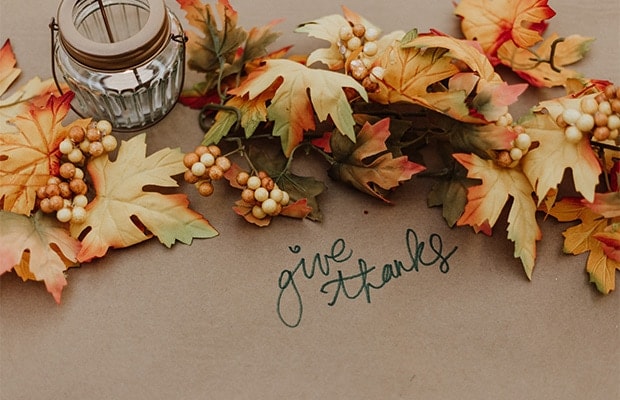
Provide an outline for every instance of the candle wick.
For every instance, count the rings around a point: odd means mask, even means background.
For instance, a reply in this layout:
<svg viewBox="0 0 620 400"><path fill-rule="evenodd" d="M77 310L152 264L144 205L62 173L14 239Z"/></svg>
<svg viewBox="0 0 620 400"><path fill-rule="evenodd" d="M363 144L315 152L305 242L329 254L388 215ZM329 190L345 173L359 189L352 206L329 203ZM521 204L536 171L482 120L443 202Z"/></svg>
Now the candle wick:
<svg viewBox="0 0 620 400"><path fill-rule="evenodd" d="M115 42L110 26L108 18L102 0L97 0L103 19L107 34L109 39L111 43Z"/></svg>

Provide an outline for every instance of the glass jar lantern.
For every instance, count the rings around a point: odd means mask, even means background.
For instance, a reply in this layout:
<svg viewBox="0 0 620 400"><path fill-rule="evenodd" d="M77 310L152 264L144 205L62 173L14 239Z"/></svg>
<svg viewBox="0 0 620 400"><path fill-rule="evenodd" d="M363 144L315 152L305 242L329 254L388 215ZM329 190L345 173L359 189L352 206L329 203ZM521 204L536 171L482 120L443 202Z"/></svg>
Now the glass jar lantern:
<svg viewBox="0 0 620 400"><path fill-rule="evenodd" d="M55 79L58 71L72 92L76 93L71 107L81 116L109 120L116 131L135 131L152 125L160 120L173 108L182 90L185 64L185 38L180 21L165 5L163 0L62 0L58 8L56 21L52 22L53 29L57 31L53 44L52 67Z"/></svg>

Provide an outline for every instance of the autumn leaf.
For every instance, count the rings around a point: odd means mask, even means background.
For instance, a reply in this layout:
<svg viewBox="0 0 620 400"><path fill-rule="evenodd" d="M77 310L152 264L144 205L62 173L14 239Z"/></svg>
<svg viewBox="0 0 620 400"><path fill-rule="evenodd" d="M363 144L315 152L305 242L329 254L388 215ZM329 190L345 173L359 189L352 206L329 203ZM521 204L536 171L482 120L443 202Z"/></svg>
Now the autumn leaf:
<svg viewBox="0 0 620 400"><path fill-rule="evenodd" d="M519 123L525 129L532 141L538 143L538 147L528 152L521 161L523 171L535 189L539 202L543 200L549 191L556 188L562 180L566 169L571 169L575 188L590 202L594 200L595 190L601 170L600 164L592 148L586 134L577 144L566 140L563 128L559 127L556 121L563 109L579 107L580 98L562 98L544 102L537 107L534 113L522 119Z"/></svg>
<svg viewBox="0 0 620 400"><path fill-rule="evenodd" d="M582 74L564 67L582 59L587 51L594 38L584 37L577 35L571 35L565 38L560 38L554 33L543 41L536 50L520 48L510 41L503 44L498 51L498 56L502 64L509 67L525 80L534 86L541 87L567 86L571 79L582 79ZM552 61L553 65L544 60ZM554 45L553 59L551 60Z"/></svg>
<svg viewBox="0 0 620 400"><path fill-rule="evenodd" d="M390 122L389 118L385 118L373 125L369 123L364 124L357 135L357 139L355 143L338 135L332 135L330 144L335 162L329 169L329 174L332 178L349 184L361 191L389 203L390 201L385 197L388 191L398 186L404 181L409 180L413 175L425 170L424 166L409 161L406 156L394 157L387 147L385 143L390 136L389 126Z"/></svg>
<svg viewBox="0 0 620 400"><path fill-rule="evenodd" d="M467 202L467 197L468 189L479 182L456 174L451 177L441 177L433 186L429 192L427 198L427 206L432 207L442 206L442 216L450 227L454 226L462 215L465 209Z"/></svg>
<svg viewBox="0 0 620 400"><path fill-rule="evenodd" d="M22 71L14 66L17 64L16 58L9 40L7 39L0 49L0 95L4 94L10 86L17 78Z"/></svg>
<svg viewBox="0 0 620 400"><path fill-rule="evenodd" d="M614 224L608 225L603 232L600 232L594 235L594 238L601 242L601 246L606 256L613 261L620 262L620 237L619 224L615 222Z"/></svg>
<svg viewBox="0 0 620 400"><path fill-rule="evenodd" d="M478 41L493 64L498 64L496 57L497 51L505 42L513 41L517 47L526 48L531 47L542 40L542 34L546 28L546 20L551 18L556 14L547 4L547 0L526 0L522 1L502 0L489 1L485 0L461 0L456 7L455 14L461 17L461 29L467 39Z"/></svg>
<svg viewBox="0 0 620 400"><path fill-rule="evenodd" d="M188 208L189 201L184 194L164 194L153 191L146 191L144 187L178 187L177 182L170 177L184 172L185 168L182 162L183 154L177 149L164 148L146 157L145 134L141 134L121 143L116 160L112 161L106 156L98 157L90 160L87 166L97 196L87 205L87 219L82 223L70 223L71 236L81 239L83 246L78 256L78 260L85 261L105 255L109 247L118 248L127 247L143 241L154 235L168 248L177 241L188 244L195 238L208 238L217 235L215 229L199 214Z"/></svg>
<svg viewBox="0 0 620 400"><path fill-rule="evenodd" d="M44 282L48 291L52 294L56 302L60 302L62 289L67 283L64 272L69 267L77 265L77 254L80 249L80 242L72 238L65 227L54 218L38 212L30 217L10 212L0 211L0 275L13 269L24 281L30 279Z"/></svg>
<svg viewBox="0 0 620 400"><path fill-rule="evenodd" d="M590 282L594 283L599 291L606 294L615 289L615 271L620 269L620 262L608 257L601 241L601 234L605 234L610 226L619 222L617 218L607 219L593 211L585 204L581 198L564 198L558 202L549 210L549 214L555 217L558 221L565 222L580 220L581 223L570 228L563 232L564 240L564 252L576 255L589 252L586 264L586 270L590 276Z"/></svg>
<svg viewBox="0 0 620 400"><path fill-rule="evenodd" d="M532 197L533 190L528 180L518 168L508 168L500 167L491 160L485 160L473 154L453 154L457 161L468 169L467 178L482 179L482 184L468 188L467 197L468 201L463 214L458 221L456 225L469 225L478 229L486 224L493 227L509 199L511 196L513 200L508 217L508 238L515 243L514 257L521 259L527 277L531 279L536 257L536 241L540 240L542 235L536 220L536 205Z"/></svg>
<svg viewBox="0 0 620 400"><path fill-rule="evenodd" d="M411 102L441 113L457 120L469 123L484 123L496 120L508 111L508 105L512 104L525 89L525 85L509 85L503 81L486 58L472 43L437 34L424 34L410 38L405 42L397 41L375 62L385 70L383 78L379 80L379 90L370 94L370 100L383 104L394 104L400 102Z"/></svg>
<svg viewBox="0 0 620 400"><path fill-rule="evenodd" d="M203 139L202 144L207 145L220 142L219 141L224 137L230 133L232 127L238 124L244 129L246 139L250 138L256 130L261 122L266 122L268 113L266 104L274 95L278 85L273 84L272 87L264 91L250 100L248 95L242 96L235 96L229 99L225 104L226 108L220 111L216 114L214 123L205 134ZM237 110L238 112L234 112L230 110Z"/></svg>
<svg viewBox="0 0 620 400"><path fill-rule="evenodd" d="M18 133L18 128L10 123L12 119L21 114L27 113L31 107L44 107L51 96L60 96L59 91L53 79L48 79L43 81L39 78L35 76L22 87L6 98L0 100L0 133ZM0 95L1 97L21 73L20 69L15 67L17 61L14 54L9 40L8 39L0 49ZM69 91L65 83L61 85L63 92Z"/></svg>
<svg viewBox="0 0 620 400"><path fill-rule="evenodd" d="M190 25L197 29L200 33L188 29L186 33L188 37L187 47L188 59L188 68L211 75L218 74L222 69L222 75L227 76L223 72L224 68L232 63L238 50L247 38L247 32L241 28L237 26L238 15L227 0L218 0L214 12L210 4L204 4L199 0L177 0L181 8L186 14L186 19ZM218 18L221 26L218 26Z"/></svg>
<svg viewBox="0 0 620 400"><path fill-rule="evenodd" d="M268 119L274 121L273 135L281 138L282 148L286 155L290 155L294 147L302 141L304 131L315 129L315 113L320 121L325 121L329 116L341 133L355 140L354 123L351 107L343 90L346 86L355 90L367 101L366 91L359 83L349 76L343 74L325 70L311 69L303 65L286 59L281 60L267 60L264 65L256 70L237 88L229 92L234 95L239 96L249 95L249 100L253 100L271 87L278 80L282 81L276 91L267 110Z"/></svg>
<svg viewBox="0 0 620 400"><path fill-rule="evenodd" d="M470 72L460 73L450 77L448 89L453 92L463 90L468 98L467 103L469 111L469 117L476 117L480 120L468 119L464 115L457 119L467 122L495 121L501 116L508 112L508 106L517 101L519 95L527 89L527 84L508 85L495 70L493 66L484 55L476 42L461 40L443 34L433 33L419 36L403 44L404 48L432 49L436 48L448 50L442 57L448 58L453 63L466 66ZM462 81L465 76L468 83L464 86Z"/></svg>
<svg viewBox="0 0 620 400"><path fill-rule="evenodd" d="M13 123L18 129L18 133L0 133L0 200L3 204L3 210L29 215L34 208L37 188L45 185L50 175L57 171L60 159L58 148L59 143L65 138L69 127L65 128L60 124L68 112L73 93L69 92L59 98L51 96L46 106L42 108L31 108L28 113L20 115L13 119ZM70 125L79 125L85 127L88 120L77 120Z"/></svg>

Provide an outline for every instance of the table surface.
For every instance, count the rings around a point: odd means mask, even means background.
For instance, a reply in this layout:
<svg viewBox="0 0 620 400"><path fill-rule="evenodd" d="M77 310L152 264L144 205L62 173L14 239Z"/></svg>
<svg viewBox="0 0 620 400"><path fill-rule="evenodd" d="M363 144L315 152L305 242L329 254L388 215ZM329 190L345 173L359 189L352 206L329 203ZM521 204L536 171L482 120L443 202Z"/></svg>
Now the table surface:
<svg viewBox="0 0 620 400"><path fill-rule="evenodd" d="M204 199L184 185L193 209L203 214L219 232L219 237L166 248L154 239L126 249L110 251L106 257L70 270L60 306L56 304L40 282L23 282L13 272L0 276L0 400L8 399L415 399L620 399L620 294L600 295L588 281L584 256L562 255L562 231L571 225L539 220L543 232L532 282L527 280L500 221L491 237L473 234L470 228L447 228L438 209L427 209L425 201L431 182L415 178L397 191L391 207L329 180L320 164L302 164L304 174L319 173L329 187L320 199L325 220L320 223L281 218L264 230L242 222L230 209L237 195L232 189L218 189L212 198ZM436 234L446 248L458 247L445 274L435 266L408 273L364 297L328 304L332 297L319 291L328 278L296 279L303 305L302 321L296 329L285 326L276 313L279 275L305 259L309 264L316 254L328 254L334 243L343 245L370 266L380 266L406 257L405 238L409 229L426 243ZM620 83L620 4L617 0L593 1L549 1L558 14L550 22L549 32L596 37L587 59L575 66L586 75ZM0 0L0 41L10 38L22 75L11 91L35 76L50 78L49 23L58 5L56 1ZM295 44L293 52L304 53L324 43L292 32L297 24L341 11L338 5L328 0L278 2L237 0L231 3L239 12L239 25L249 29L281 17L279 45ZM385 29L435 28L457 36L459 31L451 0L352 1L346 5ZM149 153L166 146L192 150L202 137L195 111L178 105L166 119L147 131ZM530 90L512 112L524 112L524 105L550 95L548 90ZM353 273L356 263L333 266ZM175 1L166 1L182 17ZM188 85L197 77L188 73ZM289 249L300 246L298 255Z"/></svg>

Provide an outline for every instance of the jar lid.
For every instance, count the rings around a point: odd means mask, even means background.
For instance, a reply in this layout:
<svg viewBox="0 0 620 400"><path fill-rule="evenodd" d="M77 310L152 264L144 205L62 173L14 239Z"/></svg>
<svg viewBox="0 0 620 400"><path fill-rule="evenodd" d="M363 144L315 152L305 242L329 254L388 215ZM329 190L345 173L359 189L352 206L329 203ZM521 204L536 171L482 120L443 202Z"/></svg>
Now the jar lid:
<svg viewBox="0 0 620 400"><path fill-rule="evenodd" d="M134 68L143 64L156 55L160 50L169 41L170 29L167 12L163 0L141 0L148 5L148 18L142 27L134 34L127 38L109 43L96 41L90 39L78 31L75 8L79 2L62 0L59 6L57 15L59 38L68 53L77 61L90 68L107 71L116 71ZM107 2L106 6L121 4L125 4L122 0Z"/></svg>

